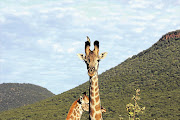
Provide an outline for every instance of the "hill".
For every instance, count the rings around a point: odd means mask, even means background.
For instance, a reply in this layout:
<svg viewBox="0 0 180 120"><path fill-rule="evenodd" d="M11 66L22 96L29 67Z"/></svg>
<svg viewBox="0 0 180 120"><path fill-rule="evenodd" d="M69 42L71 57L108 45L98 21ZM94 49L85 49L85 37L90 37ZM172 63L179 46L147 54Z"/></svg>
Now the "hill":
<svg viewBox="0 0 180 120"><path fill-rule="evenodd" d="M30 84L26 84L12 83L2 83L4 84L0 84L0 111L11 110L9 109L16 108L22 106L29 105L27 104L32 104L38 101L40 101L46 98L54 96L55 95L46 89L39 86L34 85Z"/></svg>
<svg viewBox="0 0 180 120"><path fill-rule="evenodd" d="M118 120L120 114L125 120L128 119L128 114L126 110L126 105L131 102L133 102L131 99L134 94L136 88L140 88L141 92L139 104L141 106L145 106L146 108L145 113L139 115L142 120L150 120L154 119L161 120L178 120L180 117L179 111L180 97L180 30L170 32L162 36L158 42L153 45L149 49L145 50L120 64L113 68L99 75L99 80L101 100L102 106L106 108L107 112L102 115L105 120ZM88 91L89 81L79 86L61 94L47 99L32 105L30 105L20 108L0 113L0 118L4 120L5 119L19 119L48 120L64 120L66 117L69 109L74 100L75 100L80 96L83 91ZM88 120L88 113L82 115L82 120Z"/></svg>

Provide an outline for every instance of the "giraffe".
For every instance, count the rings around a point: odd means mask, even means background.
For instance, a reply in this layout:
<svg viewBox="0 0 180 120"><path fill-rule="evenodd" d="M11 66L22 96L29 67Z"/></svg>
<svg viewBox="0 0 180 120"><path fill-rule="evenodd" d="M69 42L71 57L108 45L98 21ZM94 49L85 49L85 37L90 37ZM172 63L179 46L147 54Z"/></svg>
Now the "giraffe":
<svg viewBox="0 0 180 120"><path fill-rule="evenodd" d="M105 58L107 54L107 52L101 53L99 56L99 41L95 41L94 44L94 49L92 52L90 49L90 40L88 36L87 37L87 41L85 43L85 55L83 54L78 54L78 57L86 63L88 72L90 85L89 90L90 95L89 96L89 119L92 120L103 120L102 116L102 112L100 98L99 90L98 79L98 74L99 62L100 60Z"/></svg>
<svg viewBox="0 0 180 120"><path fill-rule="evenodd" d="M82 115L83 111L89 111L89 99L87 95L86 96L86 92L82 93L84 94L83 98L81 95L79 99L74 102L70 108L70 109L67 116L66 120L73 120L71 119L75 120L73 119L77 120L81 120L80 119ZM102 107L101 106L102 113L105 113L106 111L106 109Z"/></svg>
<svg viewBox="0 0 180 120"><path fill-rule="evenodd" d="M80 119L82 115L83 111L89 111L89 99L87 95L86 96L86 92L82 93L84 94L83 98L81 95L80 98L75 101L70 108L70 109L67 116L66 120L80 120Z"/></svg>

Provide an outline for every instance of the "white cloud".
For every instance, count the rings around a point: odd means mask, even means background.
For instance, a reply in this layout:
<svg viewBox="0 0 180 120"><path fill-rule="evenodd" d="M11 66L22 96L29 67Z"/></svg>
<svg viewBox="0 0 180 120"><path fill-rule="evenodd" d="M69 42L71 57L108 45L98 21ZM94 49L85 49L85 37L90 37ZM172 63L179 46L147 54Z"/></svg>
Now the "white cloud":
<svg viewBox="0 0 180 120"><path fill-rule="evenodd" d="M74 42L70 45L71 47L72 48L68 48L67 51L68 53L72 53L76 52L76 51L80 46L84 46L84 42L80 41L76 41Z"/></svg>
<svg viewBox="0 0 180 120"><path fill-rule="evenodd" d="M147 25L147 22L143 21L132 21L131 23L132 25L143 26Z"/></svg>
<svg viewBox="0 0 180 120"><path fill-rule="evenodd" d="M41 45L43 45L44 41L43 43L43 40L37 40L37 43Z"/></svg>
<svg viewBox="0 0 180 120"><path fill-rule="evenodd" d="M74 11L74 8L70 7L53 7L55 8L47 7L49 8L44 9L46 8L40 10L40 13L44 13L45 14L55 12L59 12L64 13L70 11Z"/></svg>
<svg viewBox="0 0 180 120"><path fill-rule="evenodd" d="M124 38L122 37L124 36L115 34L111 34L109 35L103 35L103 38L110 40L122 40Z"/></svg>
<svg viewBox="0 0 180 120"><path fill-rule="evenodd" d="M44 20L46 20L50 17L47 15L41 15L41 18Z"/></svg>
<svg viewBox="0 0 180 120"><path fill-rule="evenodd" d="M54 42L53 41L53 40L48 39L44 40L41 39L37 40L38 45L41 45L39 47L43 48L44 49L49 51L53 50L53 52L58 53L62 53L64 49L63 49L62 45L58 44L60 43Z"/></svg>
<svg viewBox="0 0 180 120"><path fill-rule="evenodd" d="M52 45L54 51L58 53L64 52L63 51L63 49L61 45L56 43Z"/></svg>
<svg viewBox="0 0 180 120"><path fill-rule="evenodd" d="M155 4L155 8L158 9L162 9L164 6L164 4L162 3L158 3L160 4Z"/></svg>
<svg viewBox="0 0 180 120"><path fill-rule="evenodd" d="M151 1L143 0L132 0L130 1L129 2L130 6L133 8L146 8L153 3Z"/></svg>
<svg viewBox="0 0 180 120"><path fill-rule="evenodd" d="M68 51L68 53L73 53L75 50L75 48L69 48Z"/></svg>
<svg viewBox="0 0 180 120"><path fill-rule="evenodd" d="M80 41L74 41L76 42L72 43L73 46L82 45L82 42Z"/></svg>
<svg viewBox="0 0 180 120"><path fill-rule="evenodd" d="M46 39L44 40L41 39L37 40L37 42L39 46L40 47L45 49L49 49L52 44L52 42L50 40Z"/></svg>
<svg viewBox="0 0 180 120"><path fill-rule="evenodd" d="M64 17L64 14L60 13L59 14L55 16L58 18L60 18Z"/></svg>
<svg viewBox="0 0 180 120"><path fill-rule="evenodd" d="M176 9L170 8L168 8L164 11L171 13L172 13L176 12Z"/></svg>
<svg viewBox="0 0 180 120"><path fill-rule="evenodd" d="M51 58L57 60L59 60L63 59L64 56L62 55L52 55ZM62 61L60 61L60 62L61 62Z"/></svg>
<svg viewBox="0 0 180 120"><path fill-rule="evenodd" d="M15 71L11 73L12 77L14 74L16 76L22 74L22 71Z"/></svg>
<svg viewBox="0 0 180 120"><path fill-rule="evenodd" d="M6 62L5 61L5 59L0 59L0 63Z"/></svg>
<svg viewBox="0 0 180 120"><path fill-rule="evenodd" d="M170 23L171 19L167 18L164 18L157 20L157 22L162 24L163 22L163 24L166 23Z"/></svg>
<svg viewBox="0 0 180 120"><path fill-rule="evenodd" d="M4 16L0 15L0 23L4 23L6 20L6 18Z"/></svg>
<svg viewBox="0 0 180 120"><path fill-rule="evenodd" d="M180 4L180 0L178 0L176 1L179 6Z"/></svg>
<svg viewBox="0 0 180 120"><path fill-rule="evenodd" d="M17 12L12 13L16 16L26 16L33 15L31 13L27 11L25 11L21 12L23 11L19 12L15 11Z"/></svg>
<svg viewBox="0 0 180 120"><path fill-rule="evenodd" d="M133 31L137 33L141 33L146 29L144 27L140 27L138 28L134 28Z"/></svg>
<svg viewBox="0 0 180 120"><path fill-rule="evenodd" d="M151 14L147 13L149 14L145 13L141 15L136 14L138 15L133 15L132 14L131 19L136 20L149 21L153 20L156 16L155 14ZM135 21L134 20L134 22L135 22Z"/></svg>

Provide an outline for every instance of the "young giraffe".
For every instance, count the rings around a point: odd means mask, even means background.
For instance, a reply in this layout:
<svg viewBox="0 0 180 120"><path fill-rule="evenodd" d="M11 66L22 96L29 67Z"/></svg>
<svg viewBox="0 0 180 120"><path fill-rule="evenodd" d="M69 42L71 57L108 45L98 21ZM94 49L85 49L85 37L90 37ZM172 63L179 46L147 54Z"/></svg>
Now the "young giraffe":
<svg viewBox="0 0 180 120"><path fill-rule="evenodd" d="M83 98L81 95L79 99L74 102L70 108L70 109L67 116L66 120L80 120L80 119L82 115L83 111L89 111L89 99L87 95L86 97L86 92L82 93L84 94Z"/></svg>
<svg viewBox="0 0 180 120"><path fill-rule="evenodd" d="M85 43L85 54L87 55L82 54L78 54L79 58L82 60L84 60L87 66L88 74L90 78L90 86L89 90L90 94L89 101L90 101L89 108L89 119L92 120L103 120L102 115L101 105L99 92L98 77L98 73L99 61L104 58L105 58L107 54L106 52L99 55L99 42L97 41L94 42L94 49L92 52L90 49L90 41L89 37L87 37L87 41Z"/></svg>
<svg viewBox="0 0 180 120"><path fill-rule="evenodd" d="M89 99L87 95L86 97L86 92L82 93L84 94L83 98L81 95L80 98L73 103L68 113L66 120L80 120L80 119L82 115L83 111L89 111ZM102 113L105 113L106 111L106 109L102 107L101 106Z"/></svg>

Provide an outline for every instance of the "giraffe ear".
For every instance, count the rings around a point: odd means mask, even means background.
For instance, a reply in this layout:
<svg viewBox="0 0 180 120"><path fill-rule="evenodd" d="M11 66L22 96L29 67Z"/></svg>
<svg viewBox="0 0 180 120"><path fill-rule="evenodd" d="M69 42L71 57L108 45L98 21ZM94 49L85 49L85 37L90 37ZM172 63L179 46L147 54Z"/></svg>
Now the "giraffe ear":
<svg viewBox="0 0 180 120"><path fill-rule="evenodd" d="M103 59L107 56L107 52L103 52L105 53L101 53L99 56L99 60Z"/></svg>
<svg viewBox="0 0 180 120"><path fill-rule="evenodd" d="M86 95L86 92L81 93L84 95Z"/></svg>
<svg viewBox="0 0 180 120"><path fill-rule="evenodd" d="M77 54L77 55L81 60L85 60L85 55L83 54Z"/></svg>

